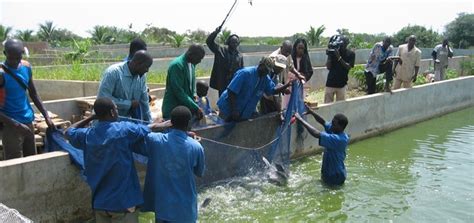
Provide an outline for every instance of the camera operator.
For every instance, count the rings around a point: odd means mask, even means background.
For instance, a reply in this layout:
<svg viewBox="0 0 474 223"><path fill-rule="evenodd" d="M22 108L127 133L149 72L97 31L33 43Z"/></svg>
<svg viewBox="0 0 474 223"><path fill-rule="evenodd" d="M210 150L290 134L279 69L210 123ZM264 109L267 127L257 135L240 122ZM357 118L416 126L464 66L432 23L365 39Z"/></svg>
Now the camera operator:
<svg viewBox="0 0 474 223"><path fill-rule="evenodd" d="M330 40L328 47L327 54L328 55L327 59L326 66L329 71L326 84L324 103L330 103L334 101L334 95L336 95L336 101L345 100L346 88L348 77L349 70L354 67L355 57L355 53L347 48L349 41L348 37L342 36L333 36Z"/></svg>

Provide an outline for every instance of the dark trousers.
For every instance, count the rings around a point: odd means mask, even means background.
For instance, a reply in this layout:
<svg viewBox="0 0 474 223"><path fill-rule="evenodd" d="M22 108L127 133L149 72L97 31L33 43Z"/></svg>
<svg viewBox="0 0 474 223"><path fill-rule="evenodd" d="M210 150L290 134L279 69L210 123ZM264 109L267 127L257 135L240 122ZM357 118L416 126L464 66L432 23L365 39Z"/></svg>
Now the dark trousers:
<svg viewBox="0 0 474 223"><path fill-rule="evenodd" d="M367 94L374 94L376 91L376 77L373 76L372 72L369 71L365 71L366 82L367 88Z"/></svg>
<svg viewBox="0 0 474 223"><path fill-rule="evenodd" d="M7 126L4 126L2 136L2 141L4 153L4 158L5 160L23 157L37 154L34 136L34 128L32 124L28 124L27 126L32 130L29 134L24 135L11 127Z"/></svg>
<svg viewBox="0 0 474 223"><path fill-rule="evenodd" d="M390 83L391 83L393 79L392 66L392 62L388 61L389 62L382 62L379 66L379 72L381 73L385 73L385 85L384 87L386 91L390 91ZM367 94L371 94L376 93L376 76L375 78L371 71L365 71L366 82L367 86Z"/></svg>

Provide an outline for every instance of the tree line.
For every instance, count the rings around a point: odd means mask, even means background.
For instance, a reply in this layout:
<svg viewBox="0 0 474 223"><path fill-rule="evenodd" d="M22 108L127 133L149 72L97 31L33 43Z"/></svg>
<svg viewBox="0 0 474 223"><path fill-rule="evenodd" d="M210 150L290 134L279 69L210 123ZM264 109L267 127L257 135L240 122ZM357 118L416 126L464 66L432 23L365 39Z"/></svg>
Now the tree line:
<svg viewBox="0 0 474 223"><path fill-rule="evenodd" d="M144 30L140 32L133 31L133 24L130 24L127 29L110 26L97 25L88 31L90 37L84 38L66 29L57 27L51 20L38 25L38 30L17 30L13 34L13 28L0 24L0 40L2 41L8 38L17 38L26 42L43 41L47 42L53 47L76 47L84 41L92 45L115 44L124 44L128 43L135 38L139 37L150 43L156 43L175 47L179 47L187 43L204 43L209 32L200 29L191 31L190 29L184 33L178 33L167 28L151 26L149 23ZM468 48L474 46L474 14L470 13L459 13L457 18L446 25L444 33L439 33L430 28L417 25L409 25L403 28L393 35L392 44L397 46L405 42L406 37L413 34L417 36L417 46L422 47L433 47L440 42L444 38L448 38L455 48ZM297 33L289 37L241 37L241 44L246 45L279 45L285 39L295 40L297 38L302 37L307 39L310 46L315 47L326 47L328 38L322 36L325 30L325 25L317 27L310 26L309 31L302 33ZM371 48L375 42L381 41L388 34L382 33L377 34L357 33L353 33L346 29L339 29L337 34L346 35L351 39L351 48ZM218 38L221 43L231 34L230 30L224 29Z"/></svg>

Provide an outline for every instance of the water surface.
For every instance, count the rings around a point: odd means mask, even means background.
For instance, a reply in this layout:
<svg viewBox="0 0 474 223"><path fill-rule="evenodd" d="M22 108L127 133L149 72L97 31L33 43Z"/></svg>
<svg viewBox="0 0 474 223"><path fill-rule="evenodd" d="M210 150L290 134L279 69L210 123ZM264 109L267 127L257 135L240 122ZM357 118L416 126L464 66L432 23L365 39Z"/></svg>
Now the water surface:
<svg viewBox="0 0 474 223"><path fill-rule="evenodd" d="M280 187L267 183L259 176L250 176L233 179L225 183L202 190L199 195L200 203L207 197L213 198L210 205L200 210L199 222L221 222L225 221L236 222L313 222L317 221L378 222L474 222L474 107L466 109L386 134L349 145L346 163L348 178L344 186L337 189L331 189L321 185L320 176L321 154L295 161L291 165L291 176L287 187Z"/></svg>

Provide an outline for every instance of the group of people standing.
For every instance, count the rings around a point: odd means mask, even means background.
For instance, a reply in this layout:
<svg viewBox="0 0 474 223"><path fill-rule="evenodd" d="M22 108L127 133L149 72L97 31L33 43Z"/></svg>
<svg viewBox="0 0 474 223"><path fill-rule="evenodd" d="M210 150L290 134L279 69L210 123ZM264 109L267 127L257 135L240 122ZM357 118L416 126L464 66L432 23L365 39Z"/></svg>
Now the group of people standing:
<svg viewBox="0 0 474 223"><path fill-rule="evenodd" d="M121 62L110 66L103 73L94 107L94 115L74 124L64 132L73 145L85 151L85 162L87 182L92 190L92 208L96 211L96 222L138 222L136 207L142 206L142 210L155 211L157 222L178 221L197 221L197 194L194 176L203 176L205 167L204 149L189 133L191 123L196 119L201 119L211 111L208 100L201 100L206 96L208 87L205 83L196 81L196 67L205 56L205 47L193 43L185 53L174 59L168 67L165 91L162 108L163 118L169 122L153 122L149 106L149 95L145 76L153 62L144 41L136 39L131 42L128 56ZM206 44L214 54L214 62L209 85L219 92L219 117L226 121L240 121L252 118L257 114L257 104L260 103L260 113L281 112L285 109L291 93L304 98L304 91L292 92L290 87L295 84L305 84L314 75L306 40L301 38L294 42L284 41L278 49L261 59L257 65L244 67L243 55L238 49L240 38L234 34L228 37L223 47L214 41L223 27L219 27L207 37ZM3 143L5 159L9 159L36 154L32 122L34 117L26 92L43 115L49 127L55 128L35 89L30 64L22 59L24 48L22 41L12 39L5 42L4 52L6 59L0 70L0 122L10 130L3 132ZM376 44L370 53L365 72L369 94L375 93L376 76L385 72L386 81L385 90L390 92L390 82L395 79L393 89L410 88L419 71L421 52L415 45L417 37L409 36L407 44L400 45L396 54L392 56L393 47L389 37ZM344 162L349 136L343 132L348 123L347 116L336 114L331 122L327 122L309 108L307 113L313 115L317 122L325 127L325 131L321 132L311 126L297 114L296 118L325 148L322 173L325 183L341 185L346 177ZM325 89L324 103L345 99L349 71L355 64L355 53L348 48L349 38L342 37L339 47L327 57L326 66L329 71ZM435 63L436 80L443 80L448 58L453 56L446 39L433 50L432 56ZM133 160L133 152L147 156L149 160L143 197ZM117 121L120 116L129 117L150 122L148 126ZM171 127L168 133L151 133L152 128ZM94 120L98 121L92 127L86 128Z"/></svg>
<svg viewBox="0 0 474 223"><path fill-rule="evenodd" d="M399 46L396 55L392 56L393 48L390 37L385 37L383 41L375 44L369 55L369 59L366 65L365 71L367 87L367 93L372 94L376 92L376 79L377 75L385 73L385 81L384 90L391 93L390 84L394 79L393 89L398 89L403 86L405 88L411 88L413 83L416 81L420 66L421 56L421 50L416 47L416 36L412 35L407 38L407 43ZM430 82L444 80L449 58L453 57L453 52L449 45L448 39L444 39L442 43L438 45L433 49L432 53L434 68L434 72L433 77L424 77Z"/></svg>

